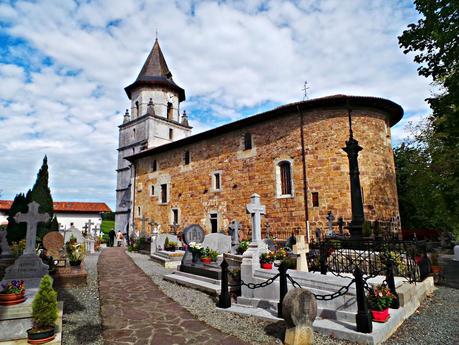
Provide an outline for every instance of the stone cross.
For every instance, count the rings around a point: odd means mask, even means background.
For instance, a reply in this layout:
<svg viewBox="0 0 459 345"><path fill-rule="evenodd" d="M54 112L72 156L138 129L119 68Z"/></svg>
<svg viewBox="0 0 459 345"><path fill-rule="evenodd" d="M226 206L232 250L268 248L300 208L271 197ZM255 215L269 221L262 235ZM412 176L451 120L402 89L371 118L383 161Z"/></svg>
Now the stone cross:
<svg viewBox="0 0 459 345"><path fill-rule="evenodd" d="M251 214L252 222L252 242L256 243L261 240L261 215L266 213L266 207L260 203L260 196L255 193L251 197L251 202L246 205L247 212Z"/></svg>
<svg viewBox="0 0 459 345"><path fill-rule="evenodd" d="M145 237L146 235L146 224L147 224L149 219L147 218L143 215L142 216L141 221L142 225L141 232L141 236Z"/></svg>
<svg viewBox="0 0 459 345"><path fill-rule="evenodd" d="M67 231L68 232L72 232L72 229L71 228L67 229L66 226L65 224L65 226L61 224L60 227L60 232L64 233L63 234L64 239L64 243L65 243L65 239Z"/></svg>
<svg viewBox="0 0 459 345"><path fill-rule="evenodd" d="M96 224L92 222L90 218L87 223L84 224L87 226L87 230L86 228L88 234L91 235L92 235L91 233L91 229L92 225Z"/></svg>
<svg viewBox="0 0 459 345"><path fill-rule="evenodd" d="M95 225L94 230L94 235L95 237L99 237L100 235L100 227L97 225Z"/></svg>
<svg viewBox="0 0 459 345"><path fill-rule="evenodd" d="M237 220L233 220L230 225L229 228L229 234L231 237L232 241L232 245L238 245L239 243L239 233L238 235L239 227L239 223Z"/></svg>
<svg viewBox="0 0 459 345"><path fill-rule="evenodd" d="M332 211L328 211L327 217L326 217L328 224L328 231L327 235L330 236L334 235L333 234L333 221L335 218L333 214L332 215Z"/></svg>
<svg viewBox="0 0 459 345"><path fill-rule="evenodd" d="M266 224L266 239L270 239L270 227L271 227L269 223L267 221Z"/></svg>
<svg viewBox="0 0 459 345"><path fill-rule="evenodd" d="M297 255L298 255L297 260L297 266L296 271L308 272L308 267L306 257L306 253L310 252L309 251L309 247L307 243L305 243L304 235L299 235L297 241L295 245L293 245L293 253Z"/></svg>
<svg viewBox="0 0 459 345"><path fill-rule="evenodd" d="M37 224L41 222L47 222L51 217L46 213L39 213L39 206L40 206L37 202L33 201L28 204L28 212L24 213L20 212L16 214L14 218L17 223L27 223L26 244L24 254L35 254L35 249L37 228Z"/></svg>
<svg viewBox="0 0 459 345"><path fill-rule="evenodd" d="M86 237L88 234L88 228L89 228L87 224L86 224L82 227L84 230L84 236Z"/></svg>

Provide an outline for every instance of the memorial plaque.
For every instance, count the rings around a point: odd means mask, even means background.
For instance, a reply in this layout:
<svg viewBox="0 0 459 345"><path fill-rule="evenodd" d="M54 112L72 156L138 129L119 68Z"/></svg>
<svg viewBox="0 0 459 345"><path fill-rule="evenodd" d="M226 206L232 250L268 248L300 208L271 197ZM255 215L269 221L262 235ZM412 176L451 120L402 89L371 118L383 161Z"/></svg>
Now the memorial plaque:
<svg viewBox="0 0 459 345"><path fill-rule="evenodd" d="M64 245L64 239L62 234L57 231L53 231L48 233L43 237L43 246L46 248L48 255L54 257L52 258L57 258L61 256L60 252L62 249Z"/></svg>
<svg viewBox="0 0 459 345"><path fill-rule="evenodd" d="M205 235L204 231L201 226L200 226L196 224L192 224L192 225L186 227L183 231L183 240L188 246L190 242L193 242L202 243L204 239Z"/></svg>

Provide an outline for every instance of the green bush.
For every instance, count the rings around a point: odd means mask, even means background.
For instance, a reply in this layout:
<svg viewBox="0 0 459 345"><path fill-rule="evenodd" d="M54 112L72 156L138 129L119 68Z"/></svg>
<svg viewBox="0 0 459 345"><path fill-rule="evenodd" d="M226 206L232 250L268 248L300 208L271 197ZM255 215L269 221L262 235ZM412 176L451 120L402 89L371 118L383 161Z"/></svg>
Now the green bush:
<svg viewBox="0 0 459 345"><path fill-rule="evenodd" d="M57 301L57 293L52 287L52 280L49 275L45 275L41 280L40 284L39 289L32 303L32 317L35 329L45 329L54 326L58 316Z"/></svg>

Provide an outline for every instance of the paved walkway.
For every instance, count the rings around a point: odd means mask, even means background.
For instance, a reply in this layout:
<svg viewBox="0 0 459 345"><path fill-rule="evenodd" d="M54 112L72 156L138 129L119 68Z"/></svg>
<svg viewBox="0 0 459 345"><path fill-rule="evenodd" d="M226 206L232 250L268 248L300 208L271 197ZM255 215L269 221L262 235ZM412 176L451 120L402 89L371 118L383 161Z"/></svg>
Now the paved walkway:
<svg viewBox="0 0 459 345"><path fill-rule="evenodd" d="M192 314L164 294L140 268L128 257L123 248L107 248L101 253L98 264L98 274L103 336L106 344L129 345L180 345L184 344L221 345L246 345L242 341L232 336L225 334L194 318Z"/></svg>

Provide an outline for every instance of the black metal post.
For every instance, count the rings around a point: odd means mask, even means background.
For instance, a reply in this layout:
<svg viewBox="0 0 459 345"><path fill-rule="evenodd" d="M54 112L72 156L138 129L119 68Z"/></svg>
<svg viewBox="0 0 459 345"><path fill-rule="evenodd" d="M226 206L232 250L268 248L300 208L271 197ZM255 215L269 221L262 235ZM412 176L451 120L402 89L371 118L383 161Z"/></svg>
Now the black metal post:
<svg viewBox="0 0 459 345"><path fill-rule="evenodd" d="M358 154L363 148L359 146L358 141L353 138L351 111L349 108L348 112L349 120L349 139L346 143L346 145L343 149L347 154L349 162L350 186L352 214L352 220L349 227L352 238L361 238L364 219L363 199L362 198L359 173L358 158Z"/></svg>
<svg viewBox="0 0 459 345"><path fill-rule="evenodd" d="M220 266L221 266L222 271L221 284L221 292L219 298L219 300L217 306L221 308L230 308L231 306L231 297L229 292L228 281L228 264L227 262L224 258L223 260Z"/></svg>
<svg viewBox="0 0 459 345"><path fill-rule="evenodd" d="M327 242L322 242L321 244L320 242L320 247L319 251L320 255L319 259L320 267L320 271L322 275L326 275L328 270L327 259L328 255L328 251L329 247Z"/></svg>
<svg viewBox="0 0 459 345"><path fill-rule="evenodd" d="M389 258L387 262L386 280L389 288L391 292L395 297L395 298L391 303L390 308L394 309L398 309L400 306L399 298L397 292L396 292L394 276L394 264L393 260Z"/></svg>
<svg viewBox="0 0 459 345"><path fill-rule="evenodd" d="M372 318L370 313L368 309L364 286L363 274L359 267L356 267L353 273L354 274L356 289L356 294L358 310L356 316L357 331L363 333L372 333Z"/></svg>
<svg viewBox="0 0 459 345"><path fill-rule="evenodd" d="M280 296L278 306L278 317L282 318L282 306L283 300L288 291L287 278L287 273L288 268L284 261L280 263L279 270L280 275L279 278L280 292Z"/></svg>

